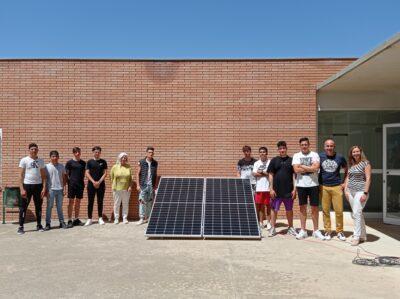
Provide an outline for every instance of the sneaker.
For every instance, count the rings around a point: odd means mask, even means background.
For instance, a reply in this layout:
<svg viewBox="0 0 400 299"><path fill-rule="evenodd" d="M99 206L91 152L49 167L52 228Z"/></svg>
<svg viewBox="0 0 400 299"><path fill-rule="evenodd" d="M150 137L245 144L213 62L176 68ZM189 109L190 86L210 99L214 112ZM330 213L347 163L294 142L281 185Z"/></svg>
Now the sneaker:
<svg viewBox="0 0 400 299"><path fill-rule="evenodd" d="M346 241L346 239L345 235L341 232L337 234L337 238L342 241Z"/></svg>
<svg viewBox="0 0 400 299"><path fill-rule="evenodd" d="M351 246L358 246L360 242L359 239L353 239L351 242Z"/></svg>
<svg viewBox="0 0 400 299"><path fill-rule="evenodd" d="M37 231L42 232L44 232L44 229L42 225L38 225L37 227Z"/></svg>
<svg viewBox="0 0 400 299"><path fill-rule="evenodd" d="M103 219L102 218L101 216L98 220L98 224L101 225L105 225L105 223Z"/></svg>
<svg viewBox="0 0 400 299"><path fill-rule="evenodd" d="M46 232L47 231L51 230L51 225L48 223L46 223L45 228Z"/></svg>
<svg viewBox="0 0 400 299"><path fill-rule="evenodd" d="M148 221L148 219L144 219L143 222L143 223L147 223Z"/></svg>
<svg viewBox="0 0 400 299"><path fill-rule="evenodd" d="M297 236L297 232L293 227L289 227L287 231L287 235L291 235L296 237Z"/></svg>
<svg viewBox="0 0 400 299"><path fill-rule="evenodd" d="M123 219L123 224L128 224L129 222L125 216Z"/></svg>
<svg viewBox="0 0 400 299"><path fill-rule="evenodd" d="M73 226L82 226L83 224L81 220L80 219L76 219L72 222Z"/></svg>
<svg viewBox="0 0 400 299"><path fill-rule="evenodd" d="M62 229L67 229L67 226L63 220L62 222L60 222L59 228Z"/></svg>
<svg viewBox="0 0 400 299"><path fill-rule="evenodd" d="M138 225L141 225L145 223L144 221L145 220L141 218L139 221L135 222L137 226Z"/></svg>
<svg viewBox="0 0 400 299"><path fill-rule="evenodd" d="M272 237L276 235L276 230L273 226L269 231L268 237Z"/></svg>
<svg viewBox="0 0 400 299"><path fill-rule="evenodd" d="M331 234L329 232L325 232L324 236L325 240L329 240L327 241L331 240Z"/></svg>
<svg viewBox="0 0 400 299"><path fill-rule="evenodd" d="M92 225L93 222L92 219L87 219L86 224L85 222L84 226L88 226Z"/></svg>
<svg viewBox="0 0 400 299"><path fill-rule="evenodd" d="M114 224L119 224L119 220L117 219L115 219L114 222Z"/></svg>
<svg viewBox="0 0 400 299"><path fill-rule="evenodd" d="M24 234L25 232L24 233L24 228L23 227L19 227L17 231L17 234L20 235Z"/></svg>
<svg viewBox="0 0 400 299"><path fill-rule="evenodd" d="M312 235L313 237L321 240L325 240L324 234L323 236L322 234L319 230L315 230L317 231L314 231Z"/></svg>
<svg viewBox="0 0 400 299"><path fill-rule="evenodd" d="M271 230L272 226L270 222L267 220L266 223L265 227L267 230Z"/></svg>
<svg viewBox="0 0 400 299"><path fill-rule="evenodd" d="M297 235L296 234L296 239L301 240L299 239L304 239L308 237L308 235L307 231L301 229Z"/></svg>
<svg viewBox="0 0 400 299"><path fill-rule="evenodd" d="M74 226L72 221L70 219L67 224L67 228L73 228L73 226Z"/></svg>

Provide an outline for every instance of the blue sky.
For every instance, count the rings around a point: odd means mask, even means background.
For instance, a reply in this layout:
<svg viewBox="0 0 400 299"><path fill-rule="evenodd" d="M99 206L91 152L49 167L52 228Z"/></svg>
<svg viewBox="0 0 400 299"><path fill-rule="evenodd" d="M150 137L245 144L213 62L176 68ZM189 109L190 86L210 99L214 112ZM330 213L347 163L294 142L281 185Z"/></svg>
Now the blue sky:
<svg viewBox="0 0 400 299"><path fill-rule="evenodd" d="M219 0L177 1L171 0L157 1L79 0L57 1L53 0L23 1L10 1L2 0L0 7L0 58L115 58L144 59L203 58L286 58L309 57L359 57L400 31L400 1L368 1L327 1L321 0L291 1L277 0L251 1Z"/></svg>

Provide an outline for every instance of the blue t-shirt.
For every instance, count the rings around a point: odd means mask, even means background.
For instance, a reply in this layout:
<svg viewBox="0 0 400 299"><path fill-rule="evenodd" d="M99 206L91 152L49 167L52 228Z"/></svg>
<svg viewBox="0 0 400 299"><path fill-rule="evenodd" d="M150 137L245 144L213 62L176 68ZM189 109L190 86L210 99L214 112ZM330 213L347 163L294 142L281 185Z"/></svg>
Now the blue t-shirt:
<svg viewBox="0 0 400 299"><path fill-rule="evenodd" d="M344 157L340 154L336 154L333 156L327 156L325 152L319 153L320 159L320 169L319 180L321 185L328 186L336 186L341 184L340 169L346 167L347 163Z"/></svg>

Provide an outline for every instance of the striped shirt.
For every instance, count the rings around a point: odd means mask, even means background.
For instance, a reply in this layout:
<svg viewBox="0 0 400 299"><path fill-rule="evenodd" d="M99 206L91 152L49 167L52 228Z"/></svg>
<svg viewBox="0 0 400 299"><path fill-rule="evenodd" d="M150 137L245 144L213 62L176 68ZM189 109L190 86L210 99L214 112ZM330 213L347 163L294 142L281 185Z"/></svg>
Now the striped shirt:
<svg viewBox="0 0 400 299"><path fill-rule="evenodd" d="M370 163L367 161L362 161L350 167L348 171L348 189L353 192L363 192L365 189L366 178L365 171L366 166Z"/></svg>

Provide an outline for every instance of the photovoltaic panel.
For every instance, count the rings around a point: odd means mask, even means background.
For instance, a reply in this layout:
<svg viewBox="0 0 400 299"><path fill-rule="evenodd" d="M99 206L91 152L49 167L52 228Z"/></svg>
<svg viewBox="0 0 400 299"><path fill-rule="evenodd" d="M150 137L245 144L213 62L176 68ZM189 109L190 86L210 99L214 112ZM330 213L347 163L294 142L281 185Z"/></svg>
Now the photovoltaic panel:
<svg viewBox="0 0 400 299"><path fill-rule="evenodd" d="M253 238L260 239L261 235L259 229L250 181L237 178L206 178L206 186L204 212L203 236L207 238Z"/></svg>
<svg viewBox="0 0 400 299"><path fill-rule="evenodd" d="M202 224L203 204L204 178L166 178L162 177L160 181L157 194L154 203L145 236L154 237L201 237Z"/></svg>

